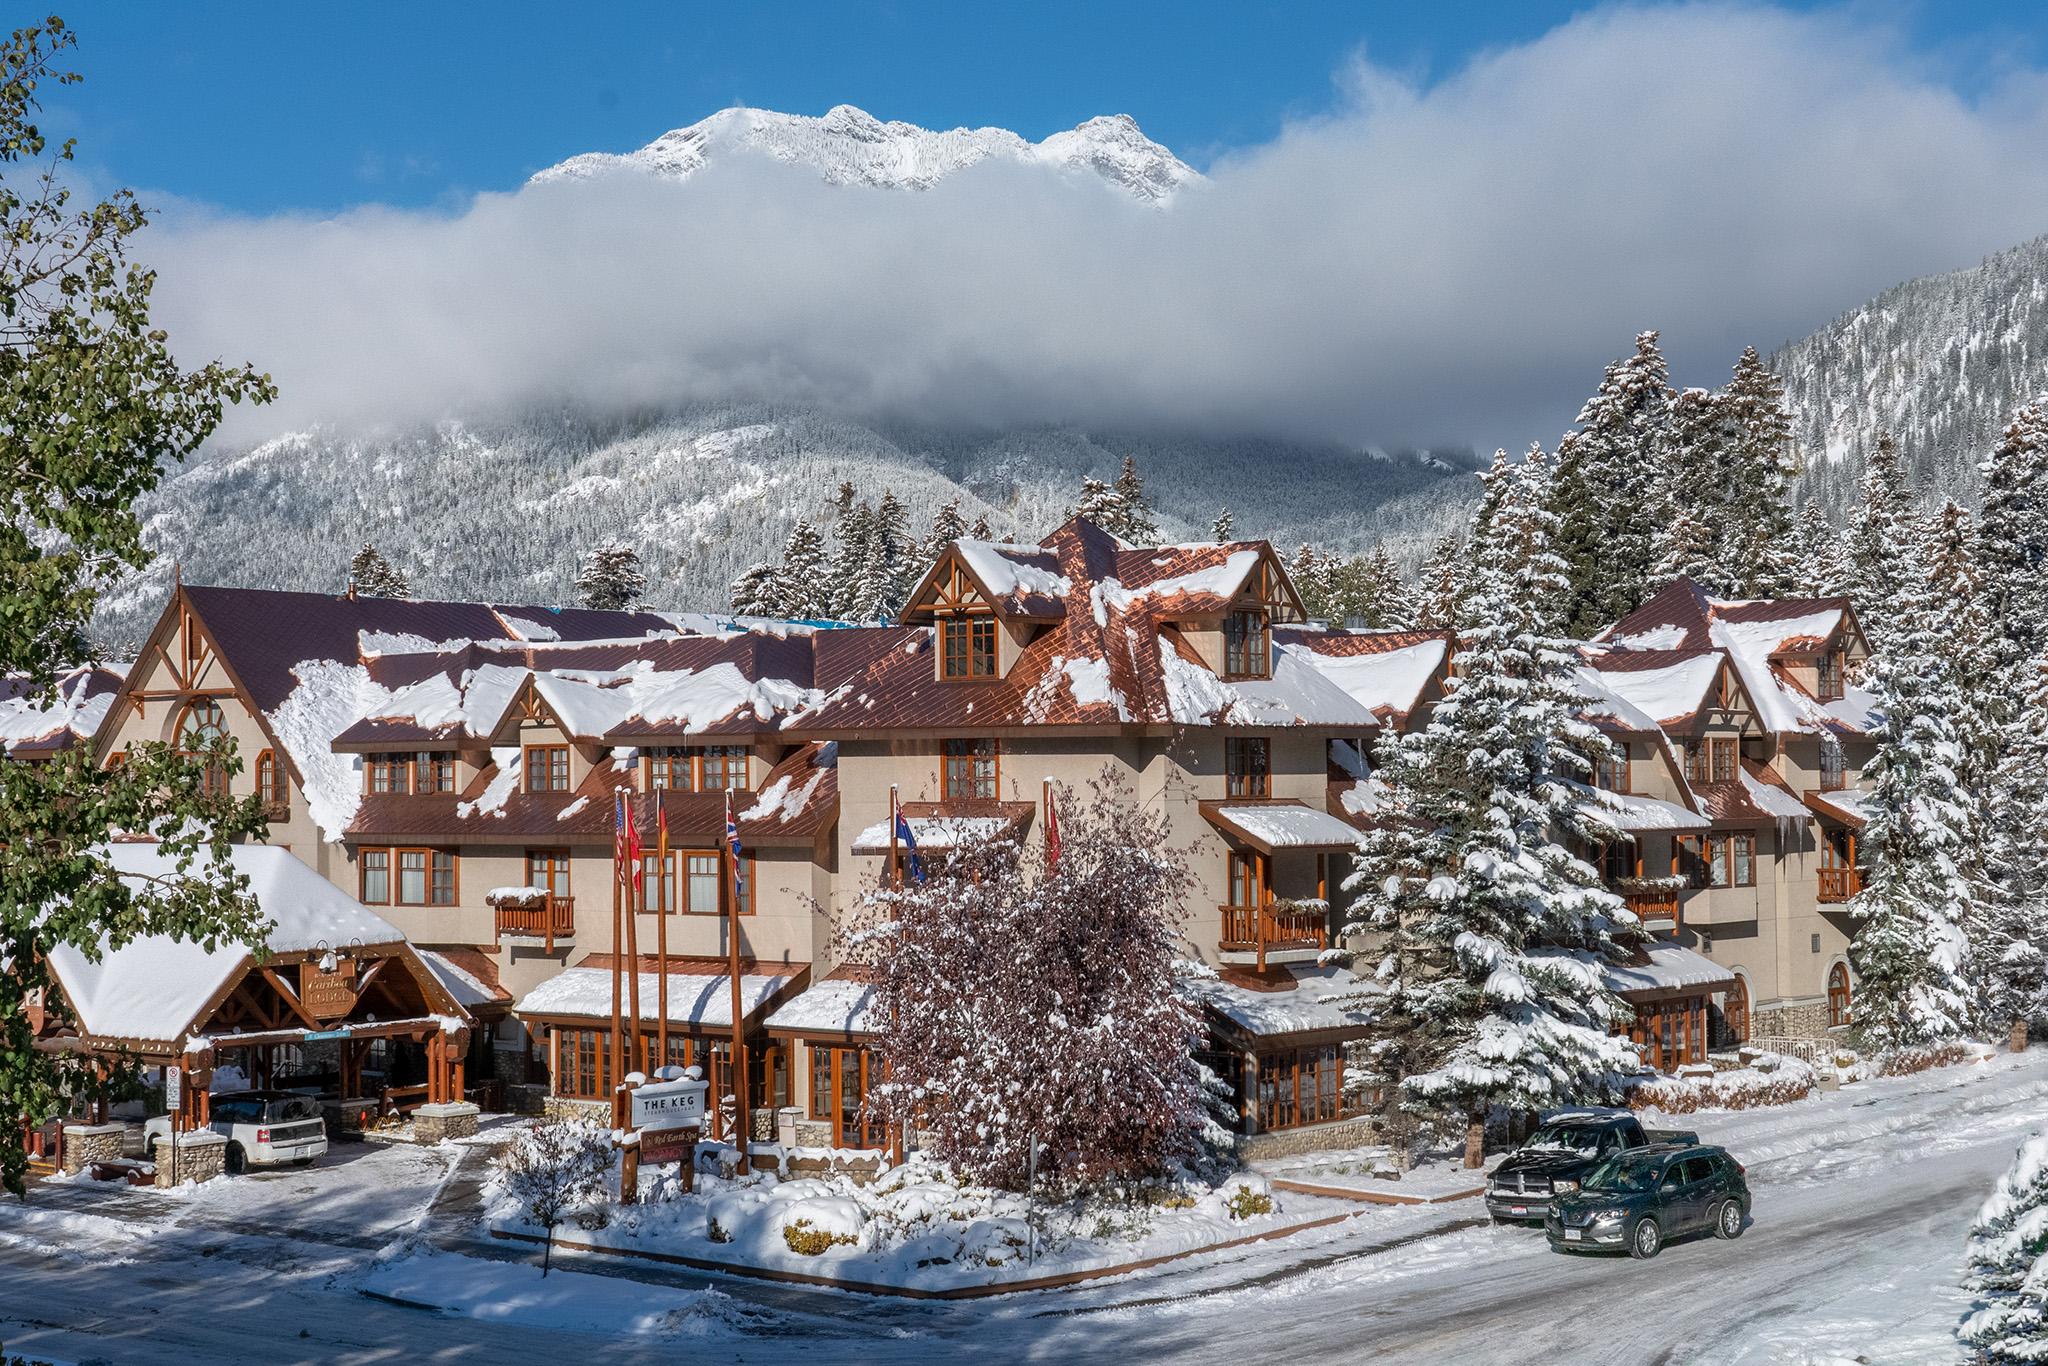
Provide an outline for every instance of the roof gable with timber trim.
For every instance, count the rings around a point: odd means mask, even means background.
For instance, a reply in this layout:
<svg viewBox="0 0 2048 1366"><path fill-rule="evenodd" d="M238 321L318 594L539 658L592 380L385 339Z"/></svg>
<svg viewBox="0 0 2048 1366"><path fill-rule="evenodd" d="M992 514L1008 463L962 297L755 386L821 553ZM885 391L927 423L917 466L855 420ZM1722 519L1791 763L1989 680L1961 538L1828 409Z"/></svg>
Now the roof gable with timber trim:
<svg viewBox="0 0 2048 1366"><path fill-rule="evenodd" d="M946 546L909 595L897 619L903 623L923 622L950 616L987 612L1005 618L1056 621L1065 614L1064 596L1071 586L1060 576L1056 554L1044 548L962 538Z"/></svg>

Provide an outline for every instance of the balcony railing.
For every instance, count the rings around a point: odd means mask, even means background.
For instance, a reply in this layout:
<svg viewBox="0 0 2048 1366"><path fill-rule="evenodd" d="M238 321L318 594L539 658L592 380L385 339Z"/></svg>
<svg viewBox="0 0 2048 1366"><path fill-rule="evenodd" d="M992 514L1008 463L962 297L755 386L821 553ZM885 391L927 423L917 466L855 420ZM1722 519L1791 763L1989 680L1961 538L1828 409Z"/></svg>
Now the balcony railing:
<svg viewBox="0 0 2048 1366"><path fill-rule="evenodd" d="M1642 923L1669 920L1676 929L1681 920L1679 892L1675 889L1656 889L1652 890L1625 890L1620 893L1627 907Z"/></svg>
<svg viewBox="0 0 2048 1366"><path fill-rule="evenodd" d="M1321 949L1328 946L1327 910L1302 908L1286 903L1269 903L1261 906L1226 905L1219 907L1222 918L1221 950L1229 951Z"/></svg>
<svg viewBox="0 0 2048 1366"><path fill-rule="evenodd" d="M1847 902L1863 890L1863 870L1855 867L1825 867L1818 870L1818 885L1817 902L1824 904L1838 904Z"/></svg>
<svg viewBox="0 0 2048 1366"><path fill-rule="evenodd" d="M549 954L553 952L557 941L568 942L574 939L574 897L549 895L545 899L522 903L500 903L495 908L496 933L499 938L510 936L542 939Z"/></svg>

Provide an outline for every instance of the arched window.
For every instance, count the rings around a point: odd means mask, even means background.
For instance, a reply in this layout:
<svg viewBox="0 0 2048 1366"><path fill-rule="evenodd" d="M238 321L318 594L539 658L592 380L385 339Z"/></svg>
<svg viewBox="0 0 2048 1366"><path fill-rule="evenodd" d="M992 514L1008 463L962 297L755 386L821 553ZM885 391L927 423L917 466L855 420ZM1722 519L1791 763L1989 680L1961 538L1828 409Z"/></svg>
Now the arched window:
<svg viewBox="0 0 2048 1366"><path fill-rule="evenodd" d="M1745 979L1737 974L1733 984L1724 995L1722 1006L1723 1023L1735 1043L1739 1045L1748 1041L1750 1031L1749 1016L1749 990Z"/></svg>
<svg viewBox="0 0 2048 1366"><path fill-rule="evenodd" d="M201 748L215 745L227 735L225 716L217 700L202 697L190 703L180 715L176 729L176 742L180 751L190 754L198 752ZM203 786L208 795L225 795L227 791L227 774L224 765L208 764Z"/></svg>
<svg viewBox="0 0 2048 1366"><path fill-rule="evenodd" d="M1828 1024L1831 1028L1848 1024L1850 1019L1851 999L1850 981L1846 965L1838 962L1830 970L1827 981Z"/></svg>
<svg viewBox="0 0 2048 1366"><path fill-rule="evenodd" d="M255 769L258 794L269 809L280 810L287 808L289 803L288 781L286 771L273 750L266 749L259 754Z"/></svg>

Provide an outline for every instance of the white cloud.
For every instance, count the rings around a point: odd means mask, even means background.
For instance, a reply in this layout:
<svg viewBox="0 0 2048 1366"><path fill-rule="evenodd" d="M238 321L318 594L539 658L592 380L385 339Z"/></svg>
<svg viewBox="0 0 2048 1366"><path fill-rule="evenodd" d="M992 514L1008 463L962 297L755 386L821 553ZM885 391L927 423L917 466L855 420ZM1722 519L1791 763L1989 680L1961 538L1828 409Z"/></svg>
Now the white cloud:
<svg viewBox="0 0 2048 1366"><path fill-rule="evenodd" d="M284 400L234 430L245 437L315 421L398 421L531 401L629 402L750 392L949 420L1191 425L1376 442L1508 445L1555 438L1606 361L1641 327L1662 327L1686 381L1715 382L1745 341L1768 349L1907 276L1963 265L2048 229L2048 84L2037 71L2006 72L1987 96L1965 100L1886 31L1846 15L1690 7L1597 12L1422 86L1362 60L1344 74L1341 108L1223 160L1164 213L1042 169L986 162L919 194L825 186L804 169L732 158L677 186L630 175L485 195L451 213L367 209L331 219L226 219L179 208L150 234L162 318L187 356L249 357L277 374Z"/></svg>

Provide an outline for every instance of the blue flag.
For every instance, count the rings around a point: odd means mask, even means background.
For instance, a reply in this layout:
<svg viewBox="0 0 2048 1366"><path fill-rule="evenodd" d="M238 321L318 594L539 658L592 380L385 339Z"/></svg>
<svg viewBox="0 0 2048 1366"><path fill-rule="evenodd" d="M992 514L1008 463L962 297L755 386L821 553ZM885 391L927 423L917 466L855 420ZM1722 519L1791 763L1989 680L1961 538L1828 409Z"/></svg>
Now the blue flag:
<svg viewBox="0 0 2048 1366"><path fill-rule="evenodd" d="M908 870L915 881L922 885L926 880L925 872L909 822L899 809L896 816L896 835L906 851Z"/></svg>

